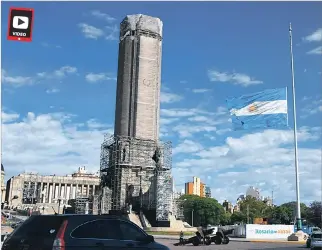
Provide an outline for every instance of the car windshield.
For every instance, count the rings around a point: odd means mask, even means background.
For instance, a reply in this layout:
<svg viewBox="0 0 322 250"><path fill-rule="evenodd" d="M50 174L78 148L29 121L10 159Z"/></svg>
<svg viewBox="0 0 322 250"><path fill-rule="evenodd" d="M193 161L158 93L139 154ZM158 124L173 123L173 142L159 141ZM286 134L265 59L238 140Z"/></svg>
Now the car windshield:
<svg viewBox="0 0 322 250"><path fill-rule="evenodd" d="M320 234L314 234L313 233L312 238L317 239L322 239L322 233L318 233Z"/></svg>

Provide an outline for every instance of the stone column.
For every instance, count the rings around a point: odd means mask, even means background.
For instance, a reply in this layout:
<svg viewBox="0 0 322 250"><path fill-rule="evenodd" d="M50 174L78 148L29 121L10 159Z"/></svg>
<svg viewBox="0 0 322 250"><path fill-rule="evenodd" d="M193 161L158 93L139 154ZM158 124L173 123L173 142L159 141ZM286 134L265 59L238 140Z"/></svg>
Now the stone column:
<svg viewBox="0 0 322 250"><path fill-rule="evenodd" d="M83 196L85 187L84 183L81 188L81 196Z"/></svg>
<svg viewBox="0 0 322 250"><path fill-rule="evenodd" d="M95 185L93 185L92 192L94 196L95 194Z"/></svg>
<svg viewBox="0 0 322 250"><path fill-rule="evenodd" d="M49 182L48 191L49 189L48 194L48 203L52 203L52 198L54 186L54 184L53 182L51 186Z"/></svg>
<svg viewBox="0 0 322 250"><path fill-rule="evenodd" d="M87 190L86 191L86 195L88 198L89 194L89 189L90 185L86 185Z"/></svg>
<svg viewBox="0 0 322 250"><path fill-rule="evenodd" d="M67 185L65 182L64 187L64 198L63 196L64 200L64 204L67 204L68 197L67 196Z"/></svg>
<svg viewBox="0 0 322 250"><path fill-rule="evenodd" d="M45 203L49 203L49 189L50 183L48 182L47 181L46 188Z"/></svg>
<svg viewBox="0 0 322 250"><path fill-rule="evenodd" d="M62 189L61 184L60 182L58 185L58 197L56 198L62 198L61 195L62 197L61 187Z"/></svg>
<svg viewBox="0 0 322 250"><path fill-rule="evenodd" d="M40 185L39 202L39 203L43 203L43 196L44 198L43 191L43 182L41 182Z"/></svg>

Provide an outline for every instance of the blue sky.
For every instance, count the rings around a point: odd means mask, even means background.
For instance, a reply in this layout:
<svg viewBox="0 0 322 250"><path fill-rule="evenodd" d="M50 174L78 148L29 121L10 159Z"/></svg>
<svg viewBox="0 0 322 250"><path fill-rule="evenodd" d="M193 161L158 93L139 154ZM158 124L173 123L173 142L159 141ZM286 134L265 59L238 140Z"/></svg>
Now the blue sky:
<svg viewBox="0 0 322 250"><path fill-rule="evenodd" d="M268 195L274 190L277 202L295 199L294 188L294 172L291 130L260 130L244 132L231 132L231 125L225 103L225 98L268 89L288 86L290 95L291 80L288 24L292 22L297 95L301 180L311 185L321 185L321 152L321 117L322 112L321 85L322 17L320 13L322 3L286 2L200 2L196 3L100 2L2 2L2 134L2 160L6 168L7 178L23 171L37 171L41 173L67 174L84 164L91 172L99 169L99 149L105 132L113 132L116 85L119 23L126 15L140 13L160 17L164 25L162 71L161 126L162 140L172 140L174 150L173 161L173 172L178 190L182 189L184 183L196 175L212 188L213 196L219 200L228 199L234 202L239 194L245 192L249 185L258 186L264 195ZM11 6L18 7L30 7L35 9L33 39L31 43L15 42L6 40L8 13ZM307 202L321 197L321 188L313 192L307 185L301 186L303 200ZM289 118L292 125L291 99L289 105Z"/></svg>

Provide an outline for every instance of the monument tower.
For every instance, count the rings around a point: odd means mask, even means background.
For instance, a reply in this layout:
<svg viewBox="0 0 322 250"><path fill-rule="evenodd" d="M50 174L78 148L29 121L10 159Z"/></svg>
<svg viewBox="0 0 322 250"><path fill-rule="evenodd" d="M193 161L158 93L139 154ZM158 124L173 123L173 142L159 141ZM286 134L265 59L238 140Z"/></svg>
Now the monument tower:
<svg viewBox="0 0 322 250"><path fill-rule="evenodd" d="M131 207L135 210L156 210L156 221L167 221L171 202L171 143L162 143L159 139L161 67L162 49L162 21L158 18L140 14L136 15L129 15L121 22L120 31L116 102L114 135L105 137L101 151L101 173L102 185L106 199L106 209L119 211Z"/></svg>

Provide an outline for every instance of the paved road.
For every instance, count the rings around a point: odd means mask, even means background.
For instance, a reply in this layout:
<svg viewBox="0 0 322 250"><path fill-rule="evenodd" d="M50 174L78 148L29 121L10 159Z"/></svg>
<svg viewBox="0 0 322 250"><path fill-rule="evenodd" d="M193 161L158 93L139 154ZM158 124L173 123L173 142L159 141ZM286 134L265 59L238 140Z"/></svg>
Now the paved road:
<svg viewBox="0 0 322 250"><path fill-rule="evenodd" d="M167 246L172 250L226 250L254 250L258 249L275 250L288 250L305 249L305 247L287 243L261 243L241 242L231 242L227 245L215 245L213 244L209 246L200 246L194 247L193 245L179 246L173 246L174 243L178 241L175 240L156 239L156 241Z"/></svg>

